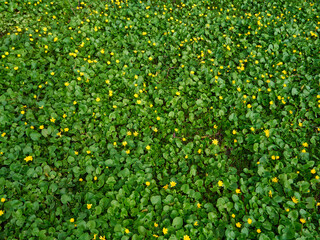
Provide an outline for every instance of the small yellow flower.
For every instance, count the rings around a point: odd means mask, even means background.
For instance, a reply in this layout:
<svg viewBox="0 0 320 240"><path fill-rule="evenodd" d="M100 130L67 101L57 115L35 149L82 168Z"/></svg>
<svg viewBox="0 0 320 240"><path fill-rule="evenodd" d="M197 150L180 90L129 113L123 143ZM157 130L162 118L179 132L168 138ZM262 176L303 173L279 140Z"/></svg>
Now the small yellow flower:
<svg viewBox="0 0 320 240"><path fill-rule="evenodd" d="M200 208L201 208L201 204L199 203L197 203L197 207Z"/></svg>
<svg viewBox="0 0 320 240"><path fill-rule="evenodd" d="M21 114L24 115L25 113L25 111L21 111Z"/></svg>
<svg viewBox="0 0 320 240"><path fill-rule="evenodd" d="M199 155L200 154L202 150L200 148L198 151Z"/></svg>
<svg viewBox="0 0 320 240"><path fill-rule="evenodd" d="M71 218L70 221L72 223L75 221L74 218Z"/></svg>
<svg viewBox="0 0 320 240"><path fill-rule="evenodd" d="M32 156L28 156L23 159L27 162L32 161L33 161L33 157Z"/></svg>
<svg viewBox="0 0 320 240"><path fill-rule="evenodd" d="M298 199L295 197L293 197L291 198L294 203L297 204L298 203Z"/></svg>
<svg viewBox="0 0 320 240"><path fill-rule="evenodd" d="M1 217L4 213L4 211L2 210L0 210L0 215Z"/></svg>
<svg viewBox="0 0 320 240"><path fill-rule="evenodd" d="M0 135L3 137L7 134L4 132Z"/></svg>
<svg viewBox="0 0 320 240"><path fill-rule="evenodd" d="M18 67L14 67L14 70L18 70Z"/></svg>
<svg viewBox="0 0 320 240"><path fill-rule="evenodd" d="M264 131L267 138L268 136L269 138L270 134L269 130L267 130L267 129Z"/></svg>
<svg viewBox="0 0 320 240"><path fill-rule="evenodd" d="M268 194L269 194L269 197L272 197L272 191L270 190Z"/></svg>
<svg viewBox="0 0 320 240"><path fill-rule="evenodd" d="M122 143L123 146L126 146L127 144L126 140L125 142L124 140Z"/></svg>
<svg viewBox="0 0 320 240"><path fill-rule="evenodd" d="M313 168L311 171L312 174L315 174L316 172L315 168L314 170Z"/></svg>
<svg viewBox="0 0 320 240"><path fill-rule="evenodd" d="M68 86L70 85L69 82L64 82L66 83L63 85Z"/></svg>
<svg viewBox="0 0 320 240"><path fill-rule="evenodd" d="M129 229L125 229L125 233L127 234L130 233Z"/></svg>
<svg viewBox="0 0 320 240"><path fill-rule="evenodd" d="M5 198L1 198L1 201L2 203L6 201L6 199Z"/></svg>
<svg viewBox="0 0 320 240"><path fill-rule="evenodd" d="M233 217L231 218L235 218L235 214L230 215Z"/></svg>
<svg viewBox="0 0 320 240"><path fill-rule="evenodd" d="M146 147L146 150L150 150L151 148L148 144Z"/></svg>
<svg viewBox="0 0 320 240"><path fill-rule="evenodd" d="M172 181L171 180L170 185L171 187L175 187L176 186L176 182Z"/></svg>
<svg viewBox="0 0 320 240"><path fill-rule="evenodd" d="M278 178L277 177L273 177L275 178L272 178L272 182L277 183L278 182Z"/></svg>
<svg viewBox="0 0 320 240"><path fill-rule="evenodd" d="M252 107L251 104L248 104L247 107L250 108Z"/></svg>
<svg viewBox="0 0 320 240"><path fill-rule="evenodd" d="M167 188L168 190L168 184L166 184L163 188L166 190Z"/></svg>
<svg viewBox="0 0 320 240"><path fill-rule="evenodd" d="M168 229L167 228L163 228L163 234L167 234L168 233Z"/></svg>
<svg viewBox="0 0 320 240"><path fill-rule="evenodd" d="M49 73L53 76L56 74L53 72Z"/></svg>
<svg viewBox="0 0 320 240"><path fill-rule="evenodd" d="M130 149L129 149L125 152L128 154L130 154Z"/></svg>
<svg viewBox="0 0 320 240"><path fill-rule="evenodd" d="M190 237L187 235L185 235L183 239L184 240L190 240Z"/></svg>
<svg viewBox="0 0 320 240"><path fill-rule="evenodd" d="M232 130L234 131L232 132L234 135L238 133L237 132L236 130Z"/></svg>
<svg viewBox="0 0 320 240"><path fill-rule="evenodd" d="M100 98L98 96L96 99L97 102L100 102Z"/></svg>
<svg viewBox="0 0 320 240"><path fill-rule="evenodd" d="M146 184L148 186L150 186L150 182L147 181Z"/></svg>
<svg viewBox="0 0 320 240"><path fill-rule="evenodd" d="M257 233L261 233L261 229L257 229Z"/></svg>
<svg viewBox="0 0 320 240"><path fill-rule="evenodd" d="M241 193L241 190L240 189L236 189L236 193L239 194Z"/></svg>
<svg viewBox="0 0 320 240"><path fill-rule="evenodd" d="M236 226L239 228L241 228L241 223L239 222L235 224L237 225Z"/></svg>
<svg viewBox="0 0 320 240"><path fill-rule="evenodd" d="M223 186L223 181L219 180L218 182L218 186L221 187Z"/></svg>
<svg viewBox="0 0 320 240"><path fill-rule="evenodd" d="M154 223L154 227L158 227L158 224L156 223Z"/></svg>
<svg viewBox="0 0 320 240"><path fill-rule="evenodd" d="M85 152L88 154L90 154L92 152L89 150Z"/></svg>
<svg viewBox="0 0 320 240"><path fill-rule="evenodd" d="M198 226L198 222L196 221L195 220L194 226Z"/></svg>
<svg viewBox="0 0 320 240"><path fill-rule="evenodd" d="M94 180L96 181L97 180L97 176L94 176Z"/></svg>
<svg viewBox="0 0 320 240"><path fill-rule="evenodd" d="M93 204L87 204L87 209L91 209L92 205Z"/></svg>
<svg viewBox="0 0 320 240"><path fill-rule="evenodd" d="M300 221L302 224L306 223L306 220L303 218L301 218Z"/></svg>
<svg viewBox="0 0 320 240"><path fill-rule="evenodd" d="M180 94L180 92L176 92L176 95L179 96Z"/></svg>
<svg viewBox="0 0 320 240"><path fill-rule="evenodd" d="M247 224L251 224L252 223L252 219L248 218L247 222L249 223Z"/></svg>
<svg viewBox="0 0 320 240"><path fill-rule="evenodd" d="M159 115L157 118L158 122L160 119Z"/></svg>
<svg viewBox="0 0 320 240"><path fill-rule="evenodd" d="M219 141L216 139L215 139L211 142L215 145L218 145Z"/></svg>

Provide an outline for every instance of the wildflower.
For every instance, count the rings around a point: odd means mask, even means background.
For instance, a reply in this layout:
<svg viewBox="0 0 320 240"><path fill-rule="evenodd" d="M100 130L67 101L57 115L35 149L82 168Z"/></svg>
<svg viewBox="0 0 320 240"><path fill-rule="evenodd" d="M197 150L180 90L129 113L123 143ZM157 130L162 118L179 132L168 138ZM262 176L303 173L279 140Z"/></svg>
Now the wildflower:
<svg viewBox="0 0 320 240"><path fill-rule="evenodd" d="M163 228L163 234L167 234L168 233L168 229L167 228Z"/></svg>
<svg viewBox="0 0 320 240"><path fill-rule="evenodd" d="M25 111L21 111L21 114L24 115L25 113Z"/></svg>
<svg viewBox="0 0 320 240"><path fill-rule="evenodd" d="M272 191L270 190L268 194L269 194L269 197L272 197Z"/></svg>
<svg viewBox="0 0 320 240"><path fill-rule="evenodd" d="M166 184L163 188L166 190L167 188L168 190L168 184Z"/></svg>
<svg viewBox="0 0 320 240"><path fill-rule="evenodd" d="M238 133L237 132L236 130L232 130L234 131L232 132L234 135Z"/></svg>
<svg viewBox="0 0 320 240"><path fill-rule="evenodd" d="M302 224L306 223L306 220L303 218L301 218L300 221Z"/></svg>
<svg viewBox="0 0 320 240"><path fill-rule="evenodd" d="M306 142L302 144L304 148L305 147L308 147L308 143Z"/></svg>
<svg viewBox="0 0 320 240"><path fill-rule="evenodd" d="M236 193L239 194L241 193L241 190L240 189L236 189Z"/></svg>
<svg viewBox="0 0 320 240"><path fill-rule="evenodd" d="M248 218L247 222L249 223L247 224L251 224L252 223L252 219Z"/></svg>
<svg viewBox="0 0 320 240"><path fill-rule="evenodd" d="M313 168L311 171L312 174L315 174L316 172L315 168L314 170Z"/></svg>
<svg viewBox="0 0 320 240"><path fill-rule="evenodd" d="M4 211L2 210L0 210L0 215L1 217L4 213Z"/></svg>
<svg viewBox="0 0 320 240"><path fill-rule="evenodd" d="M70 221L72 223L75 221L74 218L71 218Z"/></svg>
<svg viewBox="0 0 320 240"><path fill-rule="evenodd" d="M291 198L294 203L297 204L298 203L298 199L295 197L293 197Z"/></svg>
<svg viewBox="0 0 320 240"><path fill-rule="evenodd" d="M23 159L27 162L34 160L33 159L33 157L32 156L28 156Z"/></svg>
<svg viewBox="0 0 320 240"><path fill-rule="evenodd" d="M92 152L89 150L85 152L88 154L90 154Z"/></svg>
<svg viewBox="0 0 320 240"><path fill-rule="evenodd" d="M148 144L146 147L147 150L150 150L151 148Z"/></svg>
<svg viewBox="0 0 320 240"><path fill-rule="evenodd" d="M267 130L267 129L264 131L267 138L268 136L269 138L270 134L269 130Z"/></svg>
<svg viewBox="0 0 320 240"><path fill-rule="evenodd" d="M125 229L125 233L128 234L130 232L129 229Z"/></svg>
<svg viewBox="0 0 320 240"><path fill-rule="evenodd" d="M150 186L150 182L147 181L146 184L148 186Z"/></svg>
<svg viewBox="0 0 320 240"><path fill-rule="evenodd" d="M187 235L185 235L183 239L184 240L190 240L190 237Z"/></svg>
<svg viewBox="0 0 320 240"><path fill-rule="evenodd" d="M230 215L233 217L231 218L235 218L235 214Z"/></svg>
<svg viewBox="0 0 320 240"><path fill-rule="evenodd" d="M87 209L91 209L92 205L93 204L87 204Z"/></svg>
<svg viewBox="0 0 320 240"><path fill-rule="evenodd" d="M223 181L219 180L218 182L218 186L221 187L223 186Z"/></svg>
<svg viewBox="0 0 320 240"><path fill-rule="evenodd" d="M99 102L100 100L99 96L98 98L97 96L96 101Z"/></svg>
<svg viewBox="0 0 320 240"><path fill-rule="evenodd" d="M128 154L130 154L130 149L129 149L125 152Z"/></svg>
<svg viewBox="0 0 320 240"><path fill-rule="evenodd" d="M172 181L171 180L170 185L171 187L175 187L176 186L176 182Z"/></svg>
<svg viewBox="0 0 320 240"><path fill-rule="evenodd" d="M201 204L199 203L197 203L197 207L200 208L201 208Z"/></svg>
<svg viewBox="0 0 320 240"><path fill-rule="evenodd" d="M195 220L194 226L198 226L198 222L196 221Z"/></svg>
<svg viewBox="0 0 320 240"><path fill-rule="evenodd" d="M278 178L277 177L273 177L275 178L272 178L272 182L278 183L276 182L278 182Z"/></svg>
<svg viewBox="0 0 320 240"><path fill-rule="evenodd" d="M154 227L158 227L158 224L156 223L154 223Z"/></svg>
<svg viewBox="0 0 320 240"><path fill-rule="evenodd" d="M5 202L7 200L5 198L1 198L1 202Z"/></svg>
<svg viewBox="0 0 320 240"><path fill-rule="evenodd" d="M125 142L124 140L122 143L123 146L126 146L127 144L126 140Z"/></svg>
<svg viewBox="0 0 320 240"><path fill-rule="evenodd" d="M53 76L56 74L53 72L49 73Z"/></svg>
<svg viewBox="0 0 320 240"><path fill-rule="evenodd" d="M4 132L0 135L3 137L7 134Z"/></svg>
<svg viewBox="0 0 320 240"><path fill-rule="evenodd" d="M138 136L138 132L136 130L133 134L134 136Z"/></svg>
<svg viewBox="0 0 320 240"><path fill-rule="evenodd" d="M261 233L261 229L257 229L257 233Z"/></svg>
<svg viewBox="0 0 320 240"><path fill-rule="evenodd" d="M176 95L179 96L180 94L180 92L176 92Z"/></svg>
<svg viewBox="0 0 320 240"><path fill-rule="evenodd" d="M241 223L239 221L237 224L236 222L236 225L239 229L241 227Z"/></svg>
<svg viewBox="0 0 320 240"><path fill-rule="evenodd" d="M218 141L219 140L215 139L211 142L215 145L218 145Z"/></svg>

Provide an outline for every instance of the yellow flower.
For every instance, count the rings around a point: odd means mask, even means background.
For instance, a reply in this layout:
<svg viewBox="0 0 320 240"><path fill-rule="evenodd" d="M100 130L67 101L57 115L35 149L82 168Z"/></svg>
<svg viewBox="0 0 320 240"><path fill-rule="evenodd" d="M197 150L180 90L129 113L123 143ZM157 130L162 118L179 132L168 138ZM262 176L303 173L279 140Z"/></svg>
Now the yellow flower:
<svg viewBox="0 0 320 240"><path fill-rule="evenodd" d="M168 190L168 184L166 184L163 188L166 190L167 188Z"/></svg>
<svg viewBox="0 0 320 240"><path fill-rule="evenodd" d="M250 108L252 107L251 104L248 104L247 107Z"/></svg>
<svg viewBox="0 0 320 240"><path fill-rule="evenodd" d="M201 208L201 204L199 203L197 203L197 207L200 208Z"/></svg>
<svg viewBox="0 0 320 240"><path fill-rule="evenodd" d="M200 154L202 150L200 148L198 151L199 155Z"/></svg>
<svg viewBox="0 0 320 240"><path fill-rule="evenodd" d="M125 152L128 154L130 154L130 149L129 149Z"/></svg>
<svg viewBox="0 0 320 240"><path fill-rule="evenodd" d="M185 235L183 239L184 240L190 240L190 237L187 235Z"/></svg>
<svg viewBox="0 0 320 240"><path fill-rule="evenodd" d="M138 136L138 132L136 130L133 134L134 136Z"/></svg>
<svg viewBox="0 0 320 240"><path fill-rule="evenodd" d="M96 101L99 102L100 100L99 96L97 99L96 97Z"/></svg>
<svg viewBox="0 0 320 240"><path fill-rule="evenodd" d="M24 115L25 113L25 111L21 111L21 114Z"/></svg>
<svg viewBox="0 0 320 240"><path fill-rule="evenodd" d="M74 218L71 218L70 221L72 223L75 221Z"/></svg>
<svg viewBox="0 0 320 240"><path fill-rule="evenodd" d="M7 134L5 132L0 135L3 137Z"/></svg>
<svg viewBox="0 0 320 240"><path fill-rule="evenodd" d="M303 218L301 218L300 221L302 224L306 223L306 220Z"/></svg>
<svg viewBox="0 0 320 240"><path fill-rule="evenodd" d="M308 147L308 143L306 142L302 144L304 148L305 147Z"/></svg>
<svg viewBox="0 0 320 240"><path fill-rule="evenodd" d="M269 197L272 197L272 191L270 190L268 194L269 194Z"/></svg>
<svg viewBox="0 0 320 240"><path fill-rule="evenodd" d="M241 227L241 223L239 221L237 224L236 222L236 225L239 229Z"/></svg>
<svg viewBox="0 0 320 240"><path fill-rule="evenodd" d="M63 118L66 118L68 116L65 114L64 113Z"/></svg>
<svg viewBox="0 0 320 240"><path fill-rule="evenodd" d="M179 96L180 94L180 92L176 92L176 95Z"/></svg>
<svg viewBox="0 0 320 240"><path fill-rule="evenodd" d="M236 193L239 194L241 193L241 190L240 189L236 189Z"/></svg>
<svg viewBox="0 0 320 240"><path fill-rule="evenodd" d="M53 72L50 73L52 76L56 74Z"/></svg>
<svg viewBox="0 0 320 240"><path fill-rule="evenodd" d="M278 183L276 182L278 182L278 178L277 177L273 177L275 178L272 178L272 182Z"/></svg>
<svg viewBox="0 0 320 240"><path fill-rule="evenodd" d="M252 223L252 219L248 218L247 222L248 220L248 224L251 224Z"/></svg>
<svg viewBox="0 0 320 240"><path fill-rule="evenodd" d="M219 180L218 182L218 186L221 187L223 186L223 181Z"/></svg>
<svg viewBox="0 0 320 240"><path fill-rule="evenodd" d="M158 227L158 224L156 223L154 223L154 227Z"/></svg>
<svg viewBox="0 0 320 240"><path fill-rule="evenodd" d="M261 229L257 229L257 233L261 233Z"/></svg>
<svg viewBox="0 0 320 240"><path fill-rule="evenodd" d="M66 83L63 85L68 86L70 85L69 82L64 82Z"/></svg>
<svg viewBox="0 0 320 240"><path fill-rule="evenodd" d="M176 186L176 182L172 181L171 180L170 185L171 187L175 187Z"/></svg>
<svg viewBox="0 0 320 240"><path fill-rule="evenodd" d="M129 229L125 229L125 233L128 234L130 232Z"/></svg>
<svg viewBox="0 0 320 240"><path fill-rule="evenodd" d="M230 215L233 217L231 218L235 218L235 214Z"/></svg>
<svg viewBox="0 0 320 240"><path fill-rule="evenodd" d="M90 154L92 152L89 150L85 152L88 154Z"/></svg>
<svg viewBox="0 0 320 240"><path fill-rule="evenodd" d="M234 135L238 133L237 132L236 130L232 130L234 131L232 132Z"/></svg>
<svg viewBox="0 0 320 240"><path fill-rule="evenodd" d="M163 228L163 234L167 234L168 233L168 229L167 228Z"/></svg>
<svg viewBox="0 0 320 240"><path fill-rule="evenodd" d="M269 129L268 131L267 129L264 131L266 136L269 137L270 135Z"/></svg>
<svg viewBox="0 0 320 240"><path fill-rule="evenodd" d="M195 220L194 226L198 226L198 222L196 221Z"/></svg>
<svg viewBox="0 0 320 240"><path fill-rule="evenodd" d="M14 70L18 70L18 67L14 67Z"/></svg>
<svg viewBox="0 0 320 240"><path fill-rule="evenodd" d="M87 204L87 209L91 209L92 205L93 204Z"/></svg>
<svg viewBox="0 0 320 240"><path fill-rule="evenodd" d="M94 176L94 180L96 181L97 180L97 176Z"/></svg>
<svg viewBox="0 0 320 240"><path fill-rule="evenodd" d="M150 186L150 182L147 181L146 184L148 186Z"/></svg>
<svg viewBox="0 0 320 240"><path fill-rule="evenodd" d="M293 197L291 198L294 203L297 204L298 203L298 199L295 197Z"/></svg>
<svg viewBox="0 0 320 240"><path fill-rule="evenodd" d="M5 202L7 200L5 198L1 198L1 202Z"/></svg>
<svg viewBox="0 0 320 240"><path fill-rule="evenodd" d="M126 140L125 142L124 140L122 143L123 146L126 146L127 144Z"/></svg>
<svg viewBox="0 0 320 240"><path fill-rule="evenodd" d="M147 147L146 145L146 149L149 150L152 148L148 145Z"/></svg>
<svg viewBox="0 0 320 240"><path fill-rule="evenodd" d="M0 210L0 215L1 217L4 213L4 211L2 210Z"/></svg>
<svg viewBox="0 0 320 240"><path fill-rule="evenodd" d="M23 159L27 162L32 161L33 161L33 157L32 156L28 156Z"/></svg>
<svg viewBox="0 0 320 240"><path fill-rule="evenodd" d="M315 174L316 172L315 168L314 170L313 168L311 171L312 174Z"/></svg>
<svg viewBox="0 0 320 240"><path fill-rule="evenodd" d="M159 115L157 118L158 122L160 119Z"/></svg>
<svg viewBox="0 0 320 240"><path fill-rule="evenodd" d="M215 145L219 145L217 144L219 143L217 139L215 139L211 142Z"/></svg>

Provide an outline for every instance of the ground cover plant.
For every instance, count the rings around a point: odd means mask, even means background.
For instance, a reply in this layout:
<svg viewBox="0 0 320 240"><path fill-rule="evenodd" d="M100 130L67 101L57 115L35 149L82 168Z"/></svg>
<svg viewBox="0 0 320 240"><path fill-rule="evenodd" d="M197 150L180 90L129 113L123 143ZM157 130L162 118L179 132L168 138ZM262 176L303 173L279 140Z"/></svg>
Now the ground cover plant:
<svg viewBox="0 0 320 240"><path fill-rule="evenodd" d="M114 239L184 239L319 239L320 171L319 153L320 109L320 43L319 39L320 5L315 1L248 1L130 1L6 0L0 4L0 239L57 239L61 240Z"/></svg>

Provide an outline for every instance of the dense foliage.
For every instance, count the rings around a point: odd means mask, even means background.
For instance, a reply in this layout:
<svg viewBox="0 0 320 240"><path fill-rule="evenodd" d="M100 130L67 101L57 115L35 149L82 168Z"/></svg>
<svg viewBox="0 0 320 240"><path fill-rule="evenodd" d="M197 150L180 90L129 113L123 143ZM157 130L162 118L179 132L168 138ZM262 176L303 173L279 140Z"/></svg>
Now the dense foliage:
<svg viewBox="0 0 320 240"><path fill-rule="evenodd" d="M1 239L57 239L61 240L114 239L184 239L318 239L320 230L319 138L320 126L320 43L319 39L320 5L316 2L297 0L253 1L249 0L219 1L115 1L24 0L18 1L9 0L0 2L0 213Z"/></svg>

